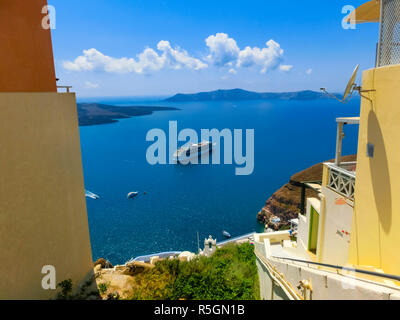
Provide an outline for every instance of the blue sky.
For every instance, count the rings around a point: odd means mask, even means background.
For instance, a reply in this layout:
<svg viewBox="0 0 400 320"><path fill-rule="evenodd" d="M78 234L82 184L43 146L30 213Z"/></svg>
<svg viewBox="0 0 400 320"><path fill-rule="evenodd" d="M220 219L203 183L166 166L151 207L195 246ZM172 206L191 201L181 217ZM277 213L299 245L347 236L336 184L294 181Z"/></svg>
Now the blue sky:
<svg viewBox="0 0 400 320"><path fill-rule="evenodd" d="M346 5L358 6L365 1L318 0L292 1L250 0L245 1L205 0L200 1L104 0L48 0L56 8L56 28L52 33L57 76L61 79L59 85L72 85L80 97L170 95L180 92L185 93L221 89L240 88L257 91L293 91L307 89L317 90L322 86L341 93L355 65L359 63L363 70L374 66L376 44L378 40L378 24L365 24L357 26L357 30L343 30L342 25L342 8Z"/></svg>

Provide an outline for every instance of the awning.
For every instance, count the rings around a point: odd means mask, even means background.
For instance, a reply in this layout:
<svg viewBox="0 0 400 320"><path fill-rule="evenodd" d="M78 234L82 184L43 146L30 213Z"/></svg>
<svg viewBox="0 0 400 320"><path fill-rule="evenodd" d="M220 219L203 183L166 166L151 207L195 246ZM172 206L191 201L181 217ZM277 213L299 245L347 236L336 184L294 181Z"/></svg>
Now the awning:
<svg viewBox="0 0 400 320"><path fill-rule="evenodd" d="M356 9L352 12L345 18L347 23L348 22L353 22L357 24L363 23L374 22L379 22L380 18L381 0L372 0L365 3Z"/></svg>
<svg viewBox="0 0 400 320"><path fill-rule="evenodd" d="M340 118L337 118L336 121L337 123L352 124L350 125L356 124L357 126L360 122L360 117L344 117Z"/></svg>

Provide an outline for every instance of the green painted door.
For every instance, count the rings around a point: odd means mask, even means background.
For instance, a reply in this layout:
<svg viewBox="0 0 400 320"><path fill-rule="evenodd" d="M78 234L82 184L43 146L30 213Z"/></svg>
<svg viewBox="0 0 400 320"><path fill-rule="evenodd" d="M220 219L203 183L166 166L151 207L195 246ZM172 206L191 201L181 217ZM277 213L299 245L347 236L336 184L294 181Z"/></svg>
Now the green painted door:
<svg viewBox="0 0 400 320"><path fill-rule="evenodd" d="M308 250L314 253L316 253L318 241L318 237L319 219L319 214L312 206L311 208L310 214L309 237L308 246Z"/></svg>

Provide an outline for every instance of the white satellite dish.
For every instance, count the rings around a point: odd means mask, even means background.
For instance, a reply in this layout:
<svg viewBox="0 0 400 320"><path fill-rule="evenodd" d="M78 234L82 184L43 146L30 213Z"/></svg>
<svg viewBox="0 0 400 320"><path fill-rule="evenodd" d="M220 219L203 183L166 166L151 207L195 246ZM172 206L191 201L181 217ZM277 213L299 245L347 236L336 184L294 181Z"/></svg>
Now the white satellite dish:
<svg viewBox="0 0 400 320"><path fill-rule="evenodd" d="M359 65L357 65L354 70L350 79L346 87L342 100L341 100L335 95L328 93L325 88L321 88L321 92L322 91L331 97L343 103L346 103L350 97L351 97L354 92L355 91L356 91L360 92L361 88L355 83L357 75L359 69Z"/></svg>
<svg viewBox="0 0 400 320"><path fill-rule="evenodd" d="M354 91L357 87L356 83L355 82L359 67L359 65L357 65L354 70L350 79L347 85L344 93L342 102L345 102L348 97L351 96Z"/></svg>

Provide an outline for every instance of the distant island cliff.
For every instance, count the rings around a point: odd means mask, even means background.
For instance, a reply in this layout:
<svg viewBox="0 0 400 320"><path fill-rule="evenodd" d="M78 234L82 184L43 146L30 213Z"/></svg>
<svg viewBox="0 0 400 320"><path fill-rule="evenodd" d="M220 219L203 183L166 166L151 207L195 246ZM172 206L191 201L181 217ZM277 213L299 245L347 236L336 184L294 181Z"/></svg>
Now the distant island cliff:
<svg viewBox="0 0 400 320"><path fill-rule="evenodd" d="M293 92L271 93L263 93L248 91L240 89L235 89L231 90L220 90L208 92L203 92L192 94L178 94L165 100L171 102L179 102L202 101L220 101L229 100L233 101L246 100L308 100L325 99L330 98L325 94L318 92L309 90L303 91Z"/></svg>
<svg viewBox="0 0 400 320"><path fill-rule="evenodd" d="M94 103L80 103L77 105L78 109L79 126L90 126L95 125L116 123L120 119L124 119L139 116L151 115L153 112L160 111L175 111L180 109L169 107L141 106L120 107L102 104Z"/></svg>

